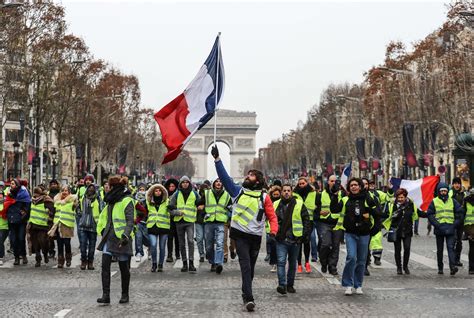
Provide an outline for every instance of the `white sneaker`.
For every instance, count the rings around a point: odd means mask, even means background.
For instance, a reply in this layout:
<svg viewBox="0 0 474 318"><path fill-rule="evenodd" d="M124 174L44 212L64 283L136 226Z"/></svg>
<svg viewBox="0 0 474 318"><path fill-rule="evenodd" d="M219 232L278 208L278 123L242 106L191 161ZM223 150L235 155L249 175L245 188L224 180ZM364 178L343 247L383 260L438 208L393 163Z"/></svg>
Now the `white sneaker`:
<svg viewBox="0 0 474 318"><path fill-rule="evenodd" d="M356 288L356 294L359 295L363 295L363 292L361 287L357 287L359 288Z"/></svg>
<svg viewBox="0 0 474 318"><path fill-rule="evenodd" d="M0 266L3 266L3 261L4 260L0 259Z"/></svg>
<svg viewBox="0 0 474 318"><path fill-rule="evenodd" d="M137 262L141 262L141 260L142 256L139 254L138 253L135 257L135 261Z"/></svg>
<svg viewBox="0 0 474 318"><path fill-rule="evenodd" d="M277 272L277 265L272 265L272 269L271 267L270 272L275 273L273 272Z"/></svg>
<svg viewBox="0 0 474 318"><path fill-rule="evenodd" d="M346 287L344 294L348 296L348 295L352 295L353 294L352 289L352 287Z"/></svg>

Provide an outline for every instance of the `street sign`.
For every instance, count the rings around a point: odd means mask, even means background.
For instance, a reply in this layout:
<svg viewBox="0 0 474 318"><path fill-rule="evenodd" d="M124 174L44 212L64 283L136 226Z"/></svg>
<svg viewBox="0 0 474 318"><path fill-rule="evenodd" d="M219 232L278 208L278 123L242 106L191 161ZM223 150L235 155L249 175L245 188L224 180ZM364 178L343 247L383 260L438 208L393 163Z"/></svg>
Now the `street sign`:
<svg viewBox="0 0 474 318"><path fill-rule="evenodd" d="M438 173L443 174L446 172L446 167L443 165L442 165L438 167Z"/></svg>

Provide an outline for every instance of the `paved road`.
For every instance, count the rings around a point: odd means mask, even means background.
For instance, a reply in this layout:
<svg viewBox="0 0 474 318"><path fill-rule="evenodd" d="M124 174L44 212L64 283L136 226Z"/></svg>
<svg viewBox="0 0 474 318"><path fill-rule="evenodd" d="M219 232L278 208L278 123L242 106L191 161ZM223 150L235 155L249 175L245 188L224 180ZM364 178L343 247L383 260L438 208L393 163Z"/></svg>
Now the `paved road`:
<svg viewBox="0 0 474 318"><path fill-rule="evenodd" d="M112 293L112 305L103 307L96 304L96 298L101 295L100 271L100 260L96 263L96 271L80 271L77 255L73 261L73 269L54 269L55 262L35 269L32 256L29 264L12 267L11 255L5 265L0 271L0 305L2 317L79 317L148 316L153 315L165 317L178 316L237 317L250 315L242 309L240 293L240 273L237 260L230 260L220 276L210 272L208 263L201 263L197 274L179 273L180 264L166 264L164 273L150 273L151 262L146 259L141 263L132 263L131 303L119 306L120 290L120 273L117 264L113 264ZM282 296L276 293L277 278L275 273L270 273L268 264L263 261L265 254L263 244L258 263L254 287L257 309L251 316L274 316L289 317L362 316L471 317L474 306L474 277L467 274L466 266L454 277L447 275L439 276L435 267L435 242L433 236L427 237L423 219L420 229L421 236L414 238L412 246L411 276L396 276L392 248L386 241L382 267L371 268L371 276L364 280L364 296L344 296L339 283L340 277L324 276L316 270L320 263L312 264L314 272L299 274L295 284L296 294ZM342 250L339 270L341 274L345 255ZM467 258L467 250L463 250L463 259Z"/></svg>

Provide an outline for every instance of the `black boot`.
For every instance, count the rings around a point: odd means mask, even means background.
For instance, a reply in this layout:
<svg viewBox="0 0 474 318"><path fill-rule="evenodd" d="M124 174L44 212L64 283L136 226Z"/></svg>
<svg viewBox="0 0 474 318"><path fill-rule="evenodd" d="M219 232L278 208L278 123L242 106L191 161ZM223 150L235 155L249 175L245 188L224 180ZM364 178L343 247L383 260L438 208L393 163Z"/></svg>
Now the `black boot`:
<svg viewBox="0 0 474 318"><path fill-rule="evenodd" d="M19 257L15 257L15 259L13 265L19 265L20 263L20 258Z"/></svg>
<svg viewBox="0 0 474 318"><path fill-rule="evenodd" d="M130 271L128 263L128 261L119 261L119 265L121 273L121 274L122 296L119 302L121 304L128 303L129 301L129 293L130 275Z"/></svg>
<svg viewBox="0 0 474 318"><path fill-rule="evenodd" d="M397 274L399 275L403 275L402 267L397 267Z"/></svg>
<svg viewBox="0 0 474 318"><path fill-rule="evenodd" d="M188 265L187 261L183 261L183 265L181 269L181 272L188 272Z"/></svg>
<svg viewBox="0 0 474 318"><path fill-rule="evenodd" d="M41 260L42 260L41 256L36 256L35 259L36 260L35 267L40 267L41 265Z"/></svg>
<svg viewBox="0 0 474 318"><path fill-rule="evenodd" d="M156 272L157 266L157 264L155 263L152 264L151 272Z"/></svg>
<svg viewBox="0 0 474 318"><path fill-rule="evenodd" d="M194 267L193 260L190 260L189 263L189 272L196 272L196 268Z"/></svg>
<svg viewBox="0 0 474 318"><path fill-rule="evenodd" d="M101 273L102 283L103 294L102 297L97 299L97 302L103 304L109 304L110 302L110 291L111 275L110 271L111 261L112 256L103 253L102 258L102 269Z"/></svg>

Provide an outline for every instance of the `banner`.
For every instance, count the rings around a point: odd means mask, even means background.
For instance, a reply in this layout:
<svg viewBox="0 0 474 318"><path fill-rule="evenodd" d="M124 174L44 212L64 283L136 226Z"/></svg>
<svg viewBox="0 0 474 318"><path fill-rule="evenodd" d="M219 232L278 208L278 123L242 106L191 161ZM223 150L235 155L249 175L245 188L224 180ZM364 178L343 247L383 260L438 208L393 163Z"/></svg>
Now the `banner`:
<svg viewBox="0 0 474 318"><path fill-rule="evenodd" d="M365 146L365 139L360 137L356 139L356 151L359 162L359 169L362 171L364 171L368 169L368 163L366 159Z"/></svg>
<svg viewBox="0 0 474 318"><path fill-rule="evenodd" d="M409 167L417 167L418 165L417 160L415 155L414 140L413 141L414 135L414 125L412 124L404 124L402 133L403 135L403 148L407 165Z"/></svg>

